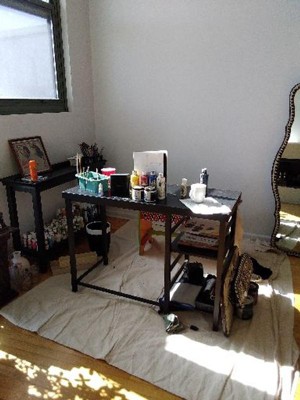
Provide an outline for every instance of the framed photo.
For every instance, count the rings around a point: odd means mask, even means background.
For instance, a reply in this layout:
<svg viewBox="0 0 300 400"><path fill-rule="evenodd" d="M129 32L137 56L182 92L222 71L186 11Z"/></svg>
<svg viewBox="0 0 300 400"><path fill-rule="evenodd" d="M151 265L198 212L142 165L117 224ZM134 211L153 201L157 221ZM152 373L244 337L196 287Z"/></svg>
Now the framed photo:
<svg viewBox="0 0 300 400"><path fill-rule="evenodd" d="M11 149L16 159L21 175L25 176L29 175L29 160L35 160L37 164L37 172L40 173L46 172L51 170L51 165L49 161L48 156L40 136L34 136L36 137L21 138L8 140Z"/></svg>

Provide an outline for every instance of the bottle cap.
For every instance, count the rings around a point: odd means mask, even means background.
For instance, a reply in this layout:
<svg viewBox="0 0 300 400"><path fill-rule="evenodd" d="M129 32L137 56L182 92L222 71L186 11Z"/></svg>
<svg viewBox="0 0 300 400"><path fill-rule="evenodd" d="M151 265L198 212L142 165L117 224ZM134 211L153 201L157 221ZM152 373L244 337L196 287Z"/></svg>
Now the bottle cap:
<svg viewBox="0 0 300 400"><path fill-rule="evenodd" d="M185 185L187 184L187 179L186 178L182 178L182 184Z"/></svg>

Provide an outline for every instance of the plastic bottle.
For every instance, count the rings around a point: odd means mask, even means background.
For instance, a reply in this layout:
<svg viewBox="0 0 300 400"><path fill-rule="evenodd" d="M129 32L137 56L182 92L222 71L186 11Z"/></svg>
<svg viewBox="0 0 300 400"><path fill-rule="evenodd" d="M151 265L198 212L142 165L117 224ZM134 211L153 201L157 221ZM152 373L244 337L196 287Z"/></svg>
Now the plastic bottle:
<svg viewBox="0 0 300 400"><path fill-rule="evenodd" d="M186 178L182 178L182 182L180 188L180 198L182 199L186 198L188 189L187 188L187 180Z"/></svg>
<svg viewBox="0 0 300 400"><path fill-rule="evenodd" d="M156 185L157 175L155 171L151 171L149 177L148 182L149 186L155 187L156 189Z"/></svg>
<svg viewBox="0 0 300 400"><path fill-rule="evenodd" d="M148 187L148 177L146 172L142 171L140 178L140 186L146 187L147 185Z"/></svg>
<svg viewBox="0 0 300 400"><path fill-rule="evenodd" d="M139 185L139 176L136 170L133 170L131 175L130 178L130 186L131 188L135 186Z"/></svg>
<svg viewBox="0 0 300 400"><path fill-rule="evenodd" d="M203 168L201 171L200 176L200 183L202 183L206 185L206 194L205 194L207 197L208 182L209 174L208 176L207 168Z"/></svg>
<svg viewBox="0 0 300 400"><path fill-rule="evenodd" d="M158 199L161 200L165 199L166 197L166 187L165 178L162 173L159 173L157 179L157 189Z"/></svg>
<svg viewBox="0 0 300 400"><path fill-rule="evenodd" d="M30 177L33 182L36 182L38 180L37 169L37 164L35 160L30 160L29 163L29 169Z"/></svg>

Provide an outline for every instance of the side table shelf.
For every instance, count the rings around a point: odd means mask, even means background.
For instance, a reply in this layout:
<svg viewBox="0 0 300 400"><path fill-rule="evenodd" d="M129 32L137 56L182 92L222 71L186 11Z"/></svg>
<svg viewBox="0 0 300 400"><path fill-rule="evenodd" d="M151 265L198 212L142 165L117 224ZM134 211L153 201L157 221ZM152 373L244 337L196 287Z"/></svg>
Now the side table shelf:
<svg viewBox="0 0 300 400"><path fill-rule="evenodd" d="M10 219L10 226L15 229L13 233L13 245L15 250L22 250L22 244L19 227L19 222L16 196L16 192L22 192L29 193L32 197L33 212L35 229L37 237L38 250L35 254L38 260L40 272L46 272L49 262L48 252L45 247L44 230L44 225L42 207L41 192L42 192L65 183L75 180L75 167L70 166L68 161L52 165L52 171L46 173L43 180L37 182L25 181L22 178L19 174L3 178L1 180L6 189L6 193Z"/></svg>
<svg viewBox="0 0 300 400"><path fill-rule="evenodd" d="M4 305L10 301L18 295L16 291L11 288L10 281L9 271L8 250L8 241L10 237L11 233L12 233L16 230L10 227L6 227L0 231L0 307Z"/></svg>

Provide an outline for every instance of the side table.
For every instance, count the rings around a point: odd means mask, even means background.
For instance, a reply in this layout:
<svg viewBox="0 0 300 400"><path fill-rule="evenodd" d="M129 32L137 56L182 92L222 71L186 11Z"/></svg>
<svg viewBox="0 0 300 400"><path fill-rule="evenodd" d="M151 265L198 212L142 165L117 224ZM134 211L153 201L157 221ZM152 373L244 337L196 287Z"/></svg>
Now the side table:
<svg viewBox="0 0 300 400"><path fill-rule="evenodd" d="M31 194L32 199L34 219L38 250L33 255L32 251L30 254L37 257L39 265L40 272L46 272L49 262L47 255L47 251L45 247L44 228L43 214L42 209L41 192L52 188L73 180L75 180L75 175L76 171L75 167L70 166L68 161L52 165L52 170L44 175L44 179L37 182L25 181L19 174L3 178L1 180L6 189L7 200L10 219L10 224L12 228L16 228L12 234L13 236L13 245L15 250L23 250L19 226L19 222L16 197L15 192L26 192Z"/></svg>

